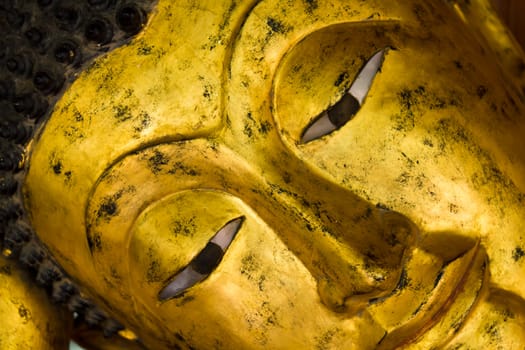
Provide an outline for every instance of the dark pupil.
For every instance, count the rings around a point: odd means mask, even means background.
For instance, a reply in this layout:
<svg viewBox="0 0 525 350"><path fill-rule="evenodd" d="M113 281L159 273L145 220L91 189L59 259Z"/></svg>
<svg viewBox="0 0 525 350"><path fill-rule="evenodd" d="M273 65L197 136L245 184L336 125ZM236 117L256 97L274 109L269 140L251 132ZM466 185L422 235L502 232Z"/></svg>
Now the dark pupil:
<svg viewBox="0 0 525 350"><path fill-rule="evenodd" d="M327 111L329 120L331 121L333 125L339 128L346 124L358 111L360 107L359 101L355 97L348 93L346 93L339 102L338 102Z"/></svg>
<svg viewBox="0 0 525 350"><path fill-rule="evenodd" d="M220 246L212 242L208 242L206 246L194 259L191 264L192 268L197 272L204 275L208 275L217 267L221 260L224 254Z"/></svg>

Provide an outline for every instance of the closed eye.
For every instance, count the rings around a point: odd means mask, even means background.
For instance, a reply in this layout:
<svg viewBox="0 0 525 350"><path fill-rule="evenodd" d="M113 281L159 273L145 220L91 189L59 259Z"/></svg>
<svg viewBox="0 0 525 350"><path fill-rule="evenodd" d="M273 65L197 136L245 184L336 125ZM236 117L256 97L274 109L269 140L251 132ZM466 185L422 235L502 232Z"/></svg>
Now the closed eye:
<svg viewBox="0 0 525 350"><path fill-rule="evenodd" d="M243 216L230 221L223 226L191 262L183 269L173 277L171 281L158 295L159 301L164 301L181 295L189 288L202 281L209 276L220 263L225 252L233 240L240 228L244 220Z"/></svg>
<svg viewBox="0 0 525 350"><path fill-rule="evenodd" d="M307 143L313 140L320 138L337 130L343 126L354 117L361 107L366 96L378 71L380 70L384 58L385 48L372 55L365 64L350 87L340 100L318 116L314 120L304 131L301 140L302 143Z"/></svg>

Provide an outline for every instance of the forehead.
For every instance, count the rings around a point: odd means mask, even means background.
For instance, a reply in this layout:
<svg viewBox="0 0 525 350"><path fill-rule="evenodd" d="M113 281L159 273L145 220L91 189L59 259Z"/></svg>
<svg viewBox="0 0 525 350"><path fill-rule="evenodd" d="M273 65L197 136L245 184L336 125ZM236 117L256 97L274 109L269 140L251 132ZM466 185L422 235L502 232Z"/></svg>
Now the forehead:
<svg viewBox="0 0 525 350"><path fill-rule="evenodd" d="M392 19L409 22L425 13L430 14L431 9L408 2L370 1L336 1L330 2L302 1L222 2L204 3L160 1L148 27L135 41L99 60L85 71L61 99L46 127L45 134L53 134L55 149L48 151L63 159L81 149L101 166L135 149L161 142L196 138L213 133L224 125L225 82L234 74L259 74L263 68L277 62L297 41L318 29L338 23L368 23L373 19L373 26L379 28L389 27ZM230 64L232 56L239 52L238 47L243 45L247 49L240 54L252 54L252 65L232 68ZM40 143L45 143L45 136Z"/></svg>

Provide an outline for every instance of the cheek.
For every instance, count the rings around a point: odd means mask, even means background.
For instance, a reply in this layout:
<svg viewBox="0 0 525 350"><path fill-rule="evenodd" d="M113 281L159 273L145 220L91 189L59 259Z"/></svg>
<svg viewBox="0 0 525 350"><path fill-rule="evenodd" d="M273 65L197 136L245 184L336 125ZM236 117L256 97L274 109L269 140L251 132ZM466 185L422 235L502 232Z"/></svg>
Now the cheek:
<svg viewBox="0 0 525 350"><path fill-rule="evenodd" d="M403 48L398 51L390 51L360 111L347 125L325 138L297 147L293 150L298 156L319 169L327 177L373 203L381 204L406 215L424 230L446 230L452 227L464 227L466 232L478 230L474 219L487 208L487 204L473 178L486 178L484 168L494 166L474 135L470 134L466 120L487 114L489 103L480 102L475 90L476 83L453 71L443 76L443 72L455 70L453 57L445 57L436 64L430 53L419 53L409 48ZM422 67L421 74L410 66ZM485 78L478 77L480 84Z"/></svg>
<svg viewBox="0 0 525 350"><path fill-rule="evenodd" d="M338 140L329 140L330 144L319 150L315 162L318 167L325 170L326 174L361 197L375 204L383 205L406 215L425 231L436 231L450 229L450 227L465 227L467 231L476 229L472 225L473 220L485 205L472 181L473 176L483 173L483 168L476 156L469 153L469 149L464 144L455 142L448 135L438 132L441 117L431 118L428 124L422 123L407 132L398 131L389 116L378 117L373 123L362 119L353 124L351 130L343 130L345 141L340 144Z"/></svg>
<svg viewBox="0 0 525 350"><path fill-rule="evenodd" d="M314 279L308 271L267 226L253 215L247 215L245 223L226 253L217 269L202 282L187 290L182 296L160 303L153 296L142 300L144 308L157 317L161 325L173 325L189 344L203 348L211 348L219 342L223 348L243 348L252 347L254 342L270 342L282 328L295 329L301 326L302 321L300 316L304 310L320 310Z"/></svg>
<svg viewBox="0 0 525 350"><path fill-rule="evenodd" d="M349 345L360 344L361 348L367 348L379 341L385 332L367 315L345 320L332 313L323 306L318 297L316 283L309 272L284 244L264 223L253 217L246 217L247 226L242 229L226 253L219 267L204 281L181 296L161 304L153 300L144 302L144 307L150 310L160 321L156 324L176 326L167 331L175 331L190 344L198 348L245 349L270 348L274 349L315 348L324 335L333 334L327 341L336 348L354 348ZM361 339L356 334L367 334L366 339Z"/></svg>

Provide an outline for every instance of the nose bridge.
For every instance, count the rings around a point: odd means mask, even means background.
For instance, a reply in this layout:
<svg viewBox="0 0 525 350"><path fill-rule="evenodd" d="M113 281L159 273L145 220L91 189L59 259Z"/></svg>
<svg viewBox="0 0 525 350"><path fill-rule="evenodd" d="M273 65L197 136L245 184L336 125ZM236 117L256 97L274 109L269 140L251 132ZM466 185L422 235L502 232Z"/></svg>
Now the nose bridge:
<svg viewBox="0 0 525 350"><path fill-rule="evenodd" d="M302 261L318 282L319 293L322 300L328 307L336 311L346 312L353 306L350 300L363 301L385 294L392 290L398 282L401 272L404 253L413 240L416 232L414 225L401 214L376 207L340 185L334 183L310 170L299 160L290 160L286 162L286 170L276 172L266 177L265 197L258 204L276 231L287 245Z"/></svg>

